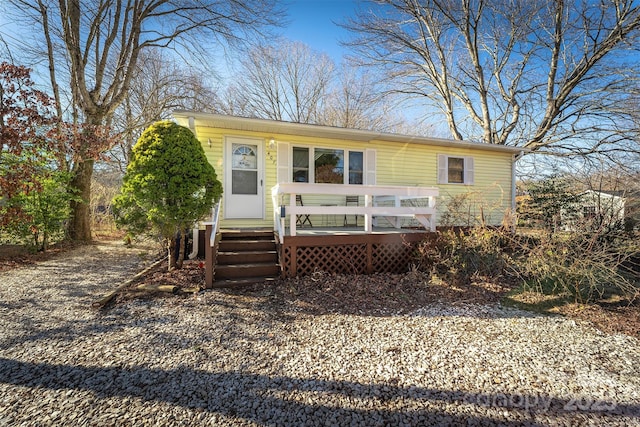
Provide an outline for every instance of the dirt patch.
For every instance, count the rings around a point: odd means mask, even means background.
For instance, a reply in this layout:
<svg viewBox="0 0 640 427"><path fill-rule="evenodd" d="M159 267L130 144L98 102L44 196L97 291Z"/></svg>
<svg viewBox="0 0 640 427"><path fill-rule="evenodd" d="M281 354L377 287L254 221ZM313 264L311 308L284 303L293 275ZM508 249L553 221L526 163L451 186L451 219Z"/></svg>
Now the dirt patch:
<svg viewBox="0 0 640 427"><path fill-rule="evenodd" d="M569 295L548 295L531 291L525 292L520 291L506 296L503 301L509 305L524 309L542 313L559 314L573 319L590 322L599 329L607 333L621 333L640 338L640 300L631 301L619 297L615 299L598 300L587 304L574 302Z"/></svg>
<svg viewBox="0 0 640 427"><path fill-rule="evenodd" d="M486 304L498 302L503 291L487 283L476 283L464 288L450 286L445 283L434 283L426 276L417 271L405 274L377 274L366 276L332 275L320 273L305 277L279 281L269 286L269 290L278 298L299 310L313 314L339 313L373 315L405 314L427 305L436 302L451 304L469 303Z"/></svg>
<svg viewBox="0 0 640 427"><path fill-rule="evenodd" d="M29 265L39 262L51 259L56 256L78 246L78 245L66 242L64 243L59 243L51 247L46 252L38 251L32 251L21 245L0 245L0 271L5 271L11 269Z"/></svg>
<svg viewBox="0 0 640 427"><path fill-rule="evenodd" d="M489 282L478 282L463 288L448 285L442 282L434 283L425 275L419 272L402 274L346 275L335 275L318 272L313 275L290 279L283 279L236 288L216 289L216 291L239 296L256 297L268 297L269 304L277 308L318 315L332 313L372 315L383 315L407 313L433 302L441 302L451 304L469 303L486 304L498 302L509 289ZM183 268L179 270L167 271L167 261L162 262L140 278L134 281L118 295L116 302L122 302L133 298L166 297L173 295L164 292L139 292L140 285L155 286L169 285L178 287L176 294L181 295L190 293L194 287L204 288L204 265L201 260L185 261Z"/></svg>
<svg viewBox="0 0 640 427"><path fill-rule="evenodd" d="M184 261L183 269L168 271L168 264L166 259L156 263L145 273L131 280L126 286L119 290L113 299L109 301L107 307L133 299L147 299L190 295L204 288L205 279L204 266L204 262L197 260L190 260ZM153 291L153 287L165 289L164 291L157 290ZM175 290L169 292L165 290L172 288ZM145 286L149 288L144 289Z"/></svg>
<svg viewBox="0 0 640 427"><path fill-rule="evenodd" d="M617 306L611 306L596 304L577 304L573 303L558 307L552 311L563 315L572 318L590 322L596 327L601 330L608 333L620 333L640 338L640 305L636 304Z"/></svg>

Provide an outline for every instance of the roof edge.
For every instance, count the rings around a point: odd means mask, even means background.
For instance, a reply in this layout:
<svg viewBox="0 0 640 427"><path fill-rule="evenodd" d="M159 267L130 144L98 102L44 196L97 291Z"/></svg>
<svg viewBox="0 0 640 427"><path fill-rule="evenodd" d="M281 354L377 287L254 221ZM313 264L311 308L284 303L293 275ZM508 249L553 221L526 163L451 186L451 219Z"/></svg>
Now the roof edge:
<svg viewBox="0 0 640 427"><path fill-rule="evenodd" d="M450 139L380 132L366 130L281 121L257 118L251 118L178 109L173 112L174 117L192 118L210 123L214 126L234 130L250 130L266 132L276 132L282 134L340 138L362 141L368 141L377 140L393 142L412 143L440 146L508 152L515 154L529 152L526 148Z"/></svg>

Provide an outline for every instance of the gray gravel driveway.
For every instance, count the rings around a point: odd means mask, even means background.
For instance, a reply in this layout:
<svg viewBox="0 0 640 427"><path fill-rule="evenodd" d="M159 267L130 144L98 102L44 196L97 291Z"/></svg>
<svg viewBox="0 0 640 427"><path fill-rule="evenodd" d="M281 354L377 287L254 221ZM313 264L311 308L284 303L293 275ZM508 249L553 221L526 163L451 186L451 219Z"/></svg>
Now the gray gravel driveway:
<svg viewBox="0 0 640 427"><path fill-rule="evenodd" d="M367 316L339 313L315 316L285 302L276 307L267 293L245 296L210 290L191 297L130 301L103 312L91 308L91 304L141 268L140 249L104 243L74 250L46 262L0 273L0 425L146 426L175 425L342 425L346 426L423 425L640 425L640 343L625 335L607 335L566 318L543 316L497 306L431 304L408 315Z"/></svg>

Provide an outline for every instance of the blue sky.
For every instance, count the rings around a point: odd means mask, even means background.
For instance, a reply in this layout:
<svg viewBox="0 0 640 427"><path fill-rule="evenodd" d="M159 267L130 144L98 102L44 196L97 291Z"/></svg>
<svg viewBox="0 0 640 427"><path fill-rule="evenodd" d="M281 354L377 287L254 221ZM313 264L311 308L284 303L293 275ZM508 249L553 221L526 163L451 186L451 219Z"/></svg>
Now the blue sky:
<svg viewBox="0 0 640 427"><path fill-rule="evenodd" d="M345 52L338 42L348 37L348 32L335 24L345 21L349 17L354 16L357 5L357 1L347 0L290 0L286 7L289 17L290 24L282 30L282 35L288 39L305 43L313 49L330 55L334 61L339 62Z"/></svg>
<svg viewBox="0 0 640 427"><path fill-rule="evenodd" d="M313 49L330 55L334 61L339 62L345 52L338 42L348 37L348 32L336 25L336 23L345 21L348 17L353 16L357 7L358 0L288 0L283 7L288 15L289 25L279 30L282 36L290 40L303 42ZM0 13L0 32L14 41L11 36L13 24Z"/></svg>
<svg viewBox="0 0 640 427"><path fill-rule="evenodd" d="M340 46L340 41L348 39L349 33L336 24L344 21L349 17L354 16L359 0L287 0L283 6L288 16L288 25L275 31L281 36L292 41L299 41L319 52L328 54L336 64L340 63L346 50ZM0 6L0 32L11 43L20 43L19 38L14 36L14 24L4 16ZM218 71L225 75L225 69L232 64L218 65Z"/></svg>

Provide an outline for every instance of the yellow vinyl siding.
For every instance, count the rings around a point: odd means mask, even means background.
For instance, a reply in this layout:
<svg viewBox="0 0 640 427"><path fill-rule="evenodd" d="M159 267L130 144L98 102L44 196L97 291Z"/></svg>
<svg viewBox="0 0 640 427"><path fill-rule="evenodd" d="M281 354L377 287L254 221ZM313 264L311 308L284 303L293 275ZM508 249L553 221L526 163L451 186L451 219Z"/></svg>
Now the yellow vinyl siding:
<svg viewBox="0 0 640 427"><path fill-rule="evenodd" d="M377 181L379 185L434 186L439 188L440 196L437 201L438 217L442 219L443 211L452 197L464 198L472 215L479 219L481 210L488 224L499 225L502 221L504 212L511 208L511 169L512 155L508 153L486 151L482 150L462 149L414 144L401 144L376 141L372 144L377 148ZM456 184L437 184L437 154L473 157L475 162L474 185Z"/></svg>
<svg viewBox="0 0 640 427"><path fill-rule="evenodd" d="M477 225L482 215L487 224L494 225L501 225L505 212L511 209L512 192L511 179L511 155L507 153L497 153L475 150L455 151L451 150L446 152L439 151L444 154L467 156L473 156L475 164L475 185L453 184L439 184L440 194L437 202L439 218L444 221L444 211L448 206L452 198L456 197L463 202L459 212L451 219L458 219L453 225ZM463 219L468 216L473 218L469 221ZM437 179L437 172L432 175Z"/></svg>
<svg viewBox="0 0 640 427"><path fill-rule="evenodd" d="M225 227L273 227L273 209L271 199L271 188L277 184L277 148L270 149L267 142L273 137L277 143L289 143L289 156L293 146L340 149L347 151L355 150L364 152L368 149L376 149L376 185L389 185L439 187L440 195L437 201L439 219L443 218L443 209L447 207L449 199L457 197L465 199L465 210L477 219L483 213L487 223L497 225L501 223L505 212L511 208L512 193L511 178L512 153L505 152L410 143L403 143L374 140L368 142L273 133L225 129L207 126L196 120L196 133L203 146L206 156L214 167L220 181L224 176L223 146L225 136L235 136L257 138L263 140L264 158L264 175L265 215L264 219L223 219L221 225ZM474 160L474 185L437 183L438 167L437 161L438 153L457 156L472 156ZM304 196L304 204L328 204L344 205L344 198L336 196ZM312 217L313 225L322 225L326 218ZM181 117L178 122L183 125L188 125L187 120ZM342 217L336 217L337 224L341 225Z"/></svg>

